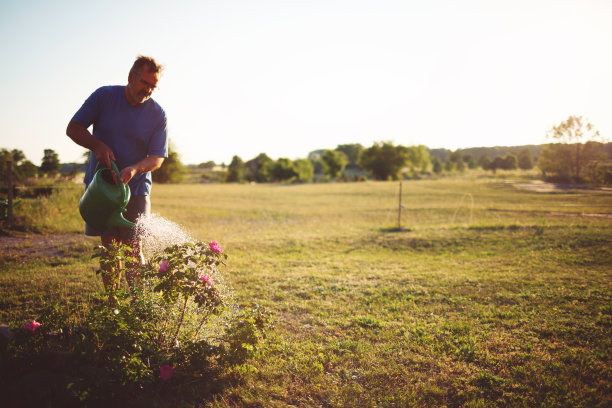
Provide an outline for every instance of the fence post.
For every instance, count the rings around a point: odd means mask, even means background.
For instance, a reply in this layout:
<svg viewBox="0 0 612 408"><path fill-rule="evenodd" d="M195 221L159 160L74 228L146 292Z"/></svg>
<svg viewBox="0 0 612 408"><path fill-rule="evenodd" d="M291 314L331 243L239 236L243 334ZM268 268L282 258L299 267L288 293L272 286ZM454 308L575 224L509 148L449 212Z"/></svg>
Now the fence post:
<svg viewBox="0 0 612 408"><path fill-rule="evenodd" d="M13 192L12 169L12 161L6 161L7 171L7 225L9 228L12 226L13 222L12 203L13 205Z"/></svg>
<svg viewBox="0 0 612 408"><path fill-rule="evenodd" d="M399 196L398 215L398 231L400 231L402 229L401 224L402 204L402 183L400 180L399 187Z"/></svg>

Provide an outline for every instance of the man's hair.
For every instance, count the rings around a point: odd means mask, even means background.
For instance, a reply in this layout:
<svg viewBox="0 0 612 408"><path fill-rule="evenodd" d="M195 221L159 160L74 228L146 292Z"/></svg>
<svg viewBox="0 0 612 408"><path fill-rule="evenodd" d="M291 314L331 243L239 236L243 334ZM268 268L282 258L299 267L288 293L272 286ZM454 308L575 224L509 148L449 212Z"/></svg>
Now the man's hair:
<svg viewBox="0 0 612 408"><path fill-rule="evenodd" d="M142 69L146 67L149 72L160 73L160 75L163 69L163 66L159 64L151 57L139 55L135 61L129 73L139 73Z"/></svg>

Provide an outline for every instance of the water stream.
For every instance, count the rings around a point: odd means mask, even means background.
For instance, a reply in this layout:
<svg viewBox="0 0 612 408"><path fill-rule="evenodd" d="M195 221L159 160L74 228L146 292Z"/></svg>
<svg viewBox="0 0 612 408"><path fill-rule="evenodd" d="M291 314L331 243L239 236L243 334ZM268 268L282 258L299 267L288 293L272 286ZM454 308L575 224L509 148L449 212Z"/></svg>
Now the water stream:
<svg viewBox="0 0 612 408"><path fill-rule="evenodd" d="M159 214L153 213L151 214L142 216L137 219L135 225L136 235L141 238L142 252L146 259L156 253L160 253L167 247L175 245L179 245L190 242L195 242L193 238L179 225L162 217Z"/></svg>

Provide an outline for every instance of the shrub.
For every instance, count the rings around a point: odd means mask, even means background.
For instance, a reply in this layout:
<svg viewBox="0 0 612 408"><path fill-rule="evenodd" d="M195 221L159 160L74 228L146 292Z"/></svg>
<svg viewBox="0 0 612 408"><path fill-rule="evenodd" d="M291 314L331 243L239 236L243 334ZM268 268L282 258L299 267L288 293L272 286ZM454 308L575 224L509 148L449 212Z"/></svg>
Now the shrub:
<svg viewBox="0 0 612 408"><path fill-rule="evenodd" d="M68 400L77 398L95 403L128 393L133 393L167 381L180 383L210 376L244 364L255 355L261 340L270 326L268 313L258 307L247 309L238 307L233 300L231 289L218 270L228 257L214 241L208 244L190 243L170 247L152 257L151 261L142 267L139 283L134 293L119 289L112 289L95 300L84 316L77 318L58 305L49 307L33 322L22 328L17 328L5 351L6 361L0 370L0 384L47 368L48 360L45 356L63 356L63 374L55 379L54 387L63 392ZM97 249L102 264L129 262L127 255L131 249L124 245L110 245L108 249ZM20 393L18 385L13 390ZM106 301L108 295L113 302Z"/></svg>

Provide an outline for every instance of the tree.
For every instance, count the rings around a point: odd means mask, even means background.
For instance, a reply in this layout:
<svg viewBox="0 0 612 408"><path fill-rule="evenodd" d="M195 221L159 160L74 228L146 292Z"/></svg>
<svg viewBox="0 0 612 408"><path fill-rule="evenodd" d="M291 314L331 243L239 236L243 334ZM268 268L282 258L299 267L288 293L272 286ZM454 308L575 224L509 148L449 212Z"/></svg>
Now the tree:
<svg viewBox="0 0 612 408"><path fill-rule="evenodd" d="M310 161L313 167L314 174L320 175L324 174L324 166L322 160L319 158L309 158Z"/></svg>
<svg viewBox="0 0 612 408"><path fill-rule="evenodd" d="M7 150L6 152L10 154L11 157L13 161L13 164L17 166L23 163L26 159L25 155L22 150L14 149L9 153Z"/></svg>
<svg viewBox="0 0 612 408"><path fill-rule="evenodd" d="M587 167L585 171L585 178L589 183L597 185L612 185L612 162L599 162L591 161Z"/></svg>
<svg viewBox="0 0 612 408"><path fill-rule="evenodd" d="M518 168L518 161L517 157L513 154L509 153L504 157L503 166L502 168L506 170L514 170Z"/></svg>
<svg viewBox="0 0 612 408"><path fill-rule="evenodd" d="M455 163L447 157L447 159L444 164L444 170L449 173L454 171L455 167Z"/></svg>
<svg viewBox="0 0 612 408"><path fill-rule="evenodd" d="M294 167L296 171L297 175L297 180L301 182L305 182L306 183L311 181L314 175L314 168L310 160L306 159L298 159L294 161Z"/></svg>
<svg viewBox="0 0 612 408"><path fill-rule="evenodd" d="M268 176L264 171L265 165L273 160L264 153L260 153L258 156L250 160L245 163L246 171L246 179L252 182L267 182Z"/></svg>
<svg viewBox="0 0 612 408"><path fill-rule="evenodd" d="M499 169L503 169L505 165L505 161L503 157L499 156L496 156L492 161L488 168L495 174L498 168Z"/></svg>
<svg viewBox="0 0 612 408"><path fill-rule="evenodd" d="M28 178L32 178L37 176L38 171L38 167L28 160L25 160L24 162L18 165L17 172L18 176L17 180L22 181Z"/></svg>
<svg viewBox="0 0 612 408"><path fill-rule="evenodd" d="M83 163L86 169L88 165L90 158L93 153L89 150L84 150L81 156L83 160Z"/></svg>
<svg viewBox="0 0 612 408"><path fill-rule="evenodd" d="M324 172L328 175L333 179L337 178L344 169L348 161L346 155L341 152L333 150L325 150L322 155L321 158L324 168Z"/></svg>
<svg viewBox="0 0 612 408"><path fill-rule="evenodd" d="M428 154L429 152L430 157L438 157L441 163L445 162L448 156L452 153L450 150L442 148L437 148L439 149L428 149Z"/></svg>
<svg viewBox="0 0 612 408"><path fill-rule="evenodd" d="M201 169L205 169L212 170L215 166L215 165L214 161L210 160L209 161L201 163L197 166L197 167Z"/></svg>
<svg viewBox="0 0 612 408"><path fill-rule="evenodd" d="M473 169L478 166L472 154L459 149L449 154L446 160L451 162L454 164L453 168L460 172L464 172L468 168ZM448 164L449 170L450 171L452 170Z"/></svg>
<svg viewBox="0 0 612 408"><path fill-rule="evenodd" d="M465 154L463 157L464 162L466 163L469 169L474 169L478 167L478 164L477 164L475 159L474 159L473 155L469 154Z"/></svg>
<svg viewBox="0 0 612 408"><path fill-rule="evenodd" d="M44 154L41 165L39 169L40 173L51 176L55 176L61 167L58 155L54 150L50 149L44 149Z"/></svg>
<svg viewBox="0 0 612 408"><path fill-rule="evenodd" d="M478 161L478 165L484 170L489 170L491 165L492 161L488 156L484 155L481 155Z"/></svg>
<svg viewBox="0 0 612 408"><path fill-rule="evenodd" d="M523 149L519 152L518 159L518 166L519 168L524 170L528 170L533 168L533 161L531 153L529 149Z"/></svg>
<svg viewBox="0 0 612 408"><path fill-rule="evenodd" d="M560 143L570 144L579 143L583 143L587 141L596 141L600 139L599 131L595 129L593 125L589 122L584 123L582 116L570 116L567 120L562 122L557 126L553 126L549 132L548 137L553 139Z"/></svg>
<svg viewBox="0 0 612 408"><path fill-rule="evenodd" d="M400 145L395 146L390 142L377 143L372 146L363 150L360 155L359 162L360 166L365 170L370 172L376 180L383 180L392 179L397 180L401 171L406 163L406 147Z"/></svg>
<svg viewBox="0 0 612 408"><path fill-rule="evenodd" d="M152 172L152 178L154 182L165 183L179 183L183 181L186 170L181 161L178 153L169 145L168 153L168 157L165 159L160 168Z"/></svg>
<svg viewBox="0 0 612 408"><path fill-rule="evenodd" d="M7 167L6 163L10 161L12 162L13 176L13 181L18 182L24 181L25 179L36 176L38 169L33 163L27 160L23 152L17 149L9 150L3 148L0 151L0 185L6 180L6 171Z"/></svg>
<svg viewBox="0 0 612 408"><path fill-rule="evenodd" d="M604 156L598 148L602 144L587 143L594 142L600 139L600 134L590 122L585 122L581 116L569 116L567 120L563 121L558 125L551 128L547 137L557 142L546 145L543 150L537 166L546 174L548 172L560 176L572 179L574 181L578 182L582 181L582 174L591 161L600 161Z"/></svg>
<svg viewBox="0 0 612 408"><path fill-rule="evenodd" d="M432 169L435 174L439 174L441 173L443 169L441 160L437 157L433 157L432 162Z"/></svg>
<svg viewBox="0 0 612 408"><path fill-rule="evenodd" d="M458 160L455 164L455 169L460 173L464 173L466 169L466 165L464 161L461 159L462 160Z"/></svg>
<svg viewBox="0 0 612 408"><path fill-rule="evenodd" d="M298 174L295 168L293 161L287 158L279 158L278 160L269 162L264 166L264 170L268 176L271 181L281 182L286 181L291 181L296 178Z"/></svg>
<svg viewBox="0 0 612 408"><path fill-rule="evenodd" d="M426 147L423 144L418 146L411 146L406 148L406 165L409 166L412 173L423 172L427 171L431 163L429 154Z"/></svg>
<svg viewBox="0 0 612 408"><path fill-rule="evenodd" d="M345 154L348 161L346 167L351 168L359 168L358 164L359 156L364 147L361 144L358 143L354 144L346 144L338 145L335 150L341 152Z"/></svg>
<svg viewBox="0 0 612 408"><path fill-rule="evenodd" d="M554 176L557 180L565 182L581 182L586 180L582 178L587 168L593 168L596 164L604 161L606 157L602 143L590 141L583 144L580 148L580 168L575 167L575 161L576 149L574 144L550 144L545 146L538 160L537 165L545 176Z"/></svg>
<svg viewBox="0 0 612 408"><path fill-rule="evenodd" d="M458 163L458 162L463 160L463 155L461 151L459 150L457 150L453 152L447 157L447 161L449 160L454 163Z"/></svg>
<svg viewBox="0 0 612 408"><path fill-rule="evenodd" d="M228 167L228 171L227 175L225 179L226 182L240 182L244 181L245 169L245 165L242 159L238 155L234 155Z"/></svg>
<svg viewBox="0 0 612 408"><path fill-rule="evenodd" d="M323 153L326 149L318 149L320 150L316 150L312 151L309 153L307 158L311 160L315 160L320 159Z"/></svg>

